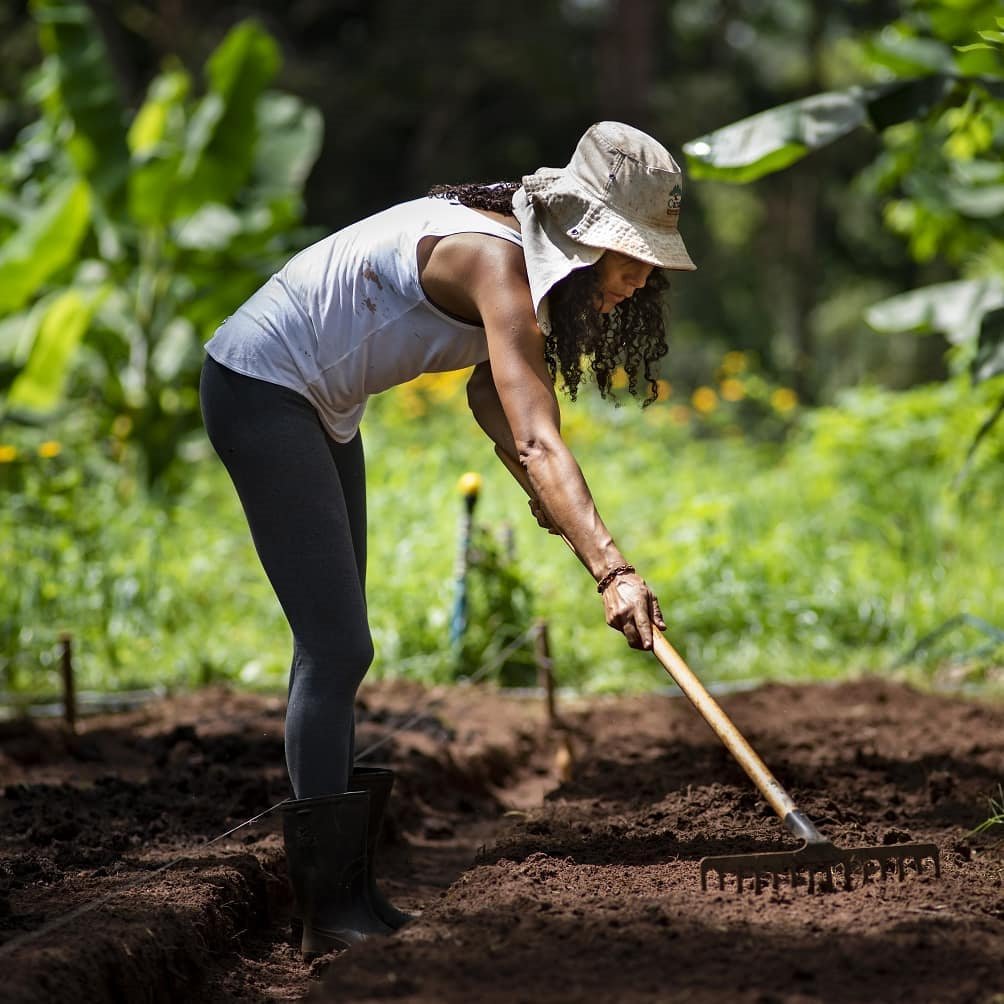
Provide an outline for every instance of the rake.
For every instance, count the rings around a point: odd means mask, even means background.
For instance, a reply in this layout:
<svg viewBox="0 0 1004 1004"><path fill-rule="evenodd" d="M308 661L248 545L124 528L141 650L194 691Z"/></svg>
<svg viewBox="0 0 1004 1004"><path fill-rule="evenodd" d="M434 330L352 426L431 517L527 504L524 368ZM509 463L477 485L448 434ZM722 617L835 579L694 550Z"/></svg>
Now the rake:
<svg viewBox="0 0 1004 1004"><path fill-rule="evenodd" d="M700 861L702 889L707 889L708 874L717 872L719 889L724 889L727 875L736 875L737 892L742 893L745 879L751 879L758 894L764 886L764 876L770 876L772 889L778 888L781 876L786 874L794 887L806 873L809 893L816 891L816 874L822 875L821 888L834 889L834 869L840 869L845 889L850 889L855 869L860 868L864 882L876 874L883 881L891 871L903 880L909 861L920 874L924 860L933 860L935 878L940 876L939 850L935 844L897 844L840 849L824 837L804 813L798 810L794 802L676 650L653 624L653 651L660 662L747 774L790 833L803 841L803 846L793 851L764 852L706 857ZM496 446L496 454L533 499L521 465L500 446ZM564 535L558 534L571 551L578 555L571 543Z"/></svg>
<svg viewBox="0 0 1004 1004"><path fill-rule="evenodd" d="M718 873L718 889L724 889L727 875L735 875L738 892L742 893L745 880L752 879L754 891L758 893L764 888L768 875L772 888L777 889L782 875L786 875L795 886L806 873L809 894L817 888L816 876L821 875L820 888L835 889L834 870L840 871L844 889L851 889L853 873L859 869L865 882L875 875L882 880L894 872L901 881L910 862L919 875L925 860L932 859L936 878L940 876L939 850L935 844L897 844L840 849L824 837L804 813L798 810L794 802L718 704L664 636L653 626L655 656L742 767L790 833L803 841L803 846L793 851L765 852L705 857L700 863L702 889L707 889L709 873Z"/></svg>

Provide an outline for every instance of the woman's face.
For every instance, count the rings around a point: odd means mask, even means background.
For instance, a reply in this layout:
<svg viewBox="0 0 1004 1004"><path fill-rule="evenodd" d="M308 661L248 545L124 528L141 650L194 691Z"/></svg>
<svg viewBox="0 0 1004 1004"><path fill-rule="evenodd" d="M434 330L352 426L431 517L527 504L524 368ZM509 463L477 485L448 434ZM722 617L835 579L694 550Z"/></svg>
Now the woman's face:
<svg viewBox="0 0 1004 1004"><path fill-rule="evenodd" d="M598 307L599 313L608 314L623 300L633 295L636 290L642 288L646 283L653 270L652 265L630 257L619 252L607 250L598 261L596 266L599 283L599 288L602 299Z"/></svg>

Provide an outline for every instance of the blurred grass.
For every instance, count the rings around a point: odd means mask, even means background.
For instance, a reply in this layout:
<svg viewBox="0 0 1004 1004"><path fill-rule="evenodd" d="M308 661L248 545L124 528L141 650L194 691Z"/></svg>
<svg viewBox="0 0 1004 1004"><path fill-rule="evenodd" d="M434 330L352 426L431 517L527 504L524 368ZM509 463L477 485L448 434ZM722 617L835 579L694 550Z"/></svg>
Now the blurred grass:
<svg viewBox="0 0 1004 1004"><path fill-rule="evenodd" d="M1004 494L1001 436L984 445L964 483L952 484L996 386L975 393L961 381L897 393L865 388L846 395L834 408L806 411L734 360L722 372L723 384L683 398L665 386L663 400L642 412L631 402L617 409L589 394L563 406L564 429L619 546L659 593L671 640L705 681L833 679L889 667L948 619L963 612L1004 627L1004 600L996 586L1004 554L999 501ZM185 494L169 502L146 496L127 439L94 442L83 414L48 430L5 431L0 449L0 560L6 570L0 588L0 669L5 689L40 695L57 691L58 633L73 632L80 687L190 686L222 678L257 687L284 688L290 637L249 542L242 514L223 471L201 437L187 445ZM592 581L560 541L537 528L522 496L465 410L461 374L431 377L373 400L363 426L369 478L371 619L377 652L374 676L402 674L426 680L450 680L456 665L447 643L461 503L457 478L472 469L485 479L474 520L515 552L514 575L533 592L532 617L548 620L558 682L591 691L649 689L669 682L652 657L633 652L606 625ZM947 636L896 674L1000 691L1001 648L970 657L987 640L969 626Z"/></svg>

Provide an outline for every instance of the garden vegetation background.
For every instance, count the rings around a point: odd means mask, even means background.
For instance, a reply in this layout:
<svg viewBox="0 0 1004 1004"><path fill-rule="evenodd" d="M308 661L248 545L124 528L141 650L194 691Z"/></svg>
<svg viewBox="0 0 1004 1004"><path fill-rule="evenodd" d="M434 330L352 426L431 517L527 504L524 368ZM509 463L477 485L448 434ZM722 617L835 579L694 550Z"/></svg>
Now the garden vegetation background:
<svg viewBox="0 0 1004 1004"><path fill-rule="evenodd" d="M816 678L879 670L959 687L1000 688L1001 435L1004 281L1004 112L999 5L975 1L814 4L798 0L543 2L526 11L505 2L220 4L38 1L0 10L0 497L0 671L5 691L34 699L56 690L59 633L73 633L80 685L100 690L188 686L215 679L282 688L290 640L251 548L235 499L200 430L196 388L202 345L218 322L296 248L332 229L439 182L517 177L542 165L561 165L587 124L606 116L634 122L689 158L682 228L700 271L672 279L671 347L655 404L611 406L589 393L563 407L565 430L618 542L660 594L673 640L707 681ZM370 589L377 672L447 681L471 672L541 617L549 622L559 682L591 690L661 687L664 677L606 628L589 579L559 542L537 530L522 499L465 410L462 374L437 374L373 400L363 426L370 474ZM448 644L460 503L456 480L468 469L483 475L470 579L471 625L460 652ZM756 114L744 155L740 168L720 129ZM502 670L503 683L528 682L529 660L515 655ZM817 93L843 94L841 117L810 102Z"/></svg>

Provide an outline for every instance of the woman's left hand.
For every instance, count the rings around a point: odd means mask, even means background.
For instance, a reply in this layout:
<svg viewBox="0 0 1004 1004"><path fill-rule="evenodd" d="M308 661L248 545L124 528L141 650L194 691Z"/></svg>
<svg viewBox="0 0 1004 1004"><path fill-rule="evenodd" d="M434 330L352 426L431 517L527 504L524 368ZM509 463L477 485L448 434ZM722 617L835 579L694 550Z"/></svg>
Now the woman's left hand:
<svg viewBox="0 0 1004 1004"><path fill-rule="evenodd" d="M528 505L532 514L541 528L546 529L551 535L560 535L561 531L559 530L549 521L547 516L539 502L535 497L528 500Z"/></svg>

